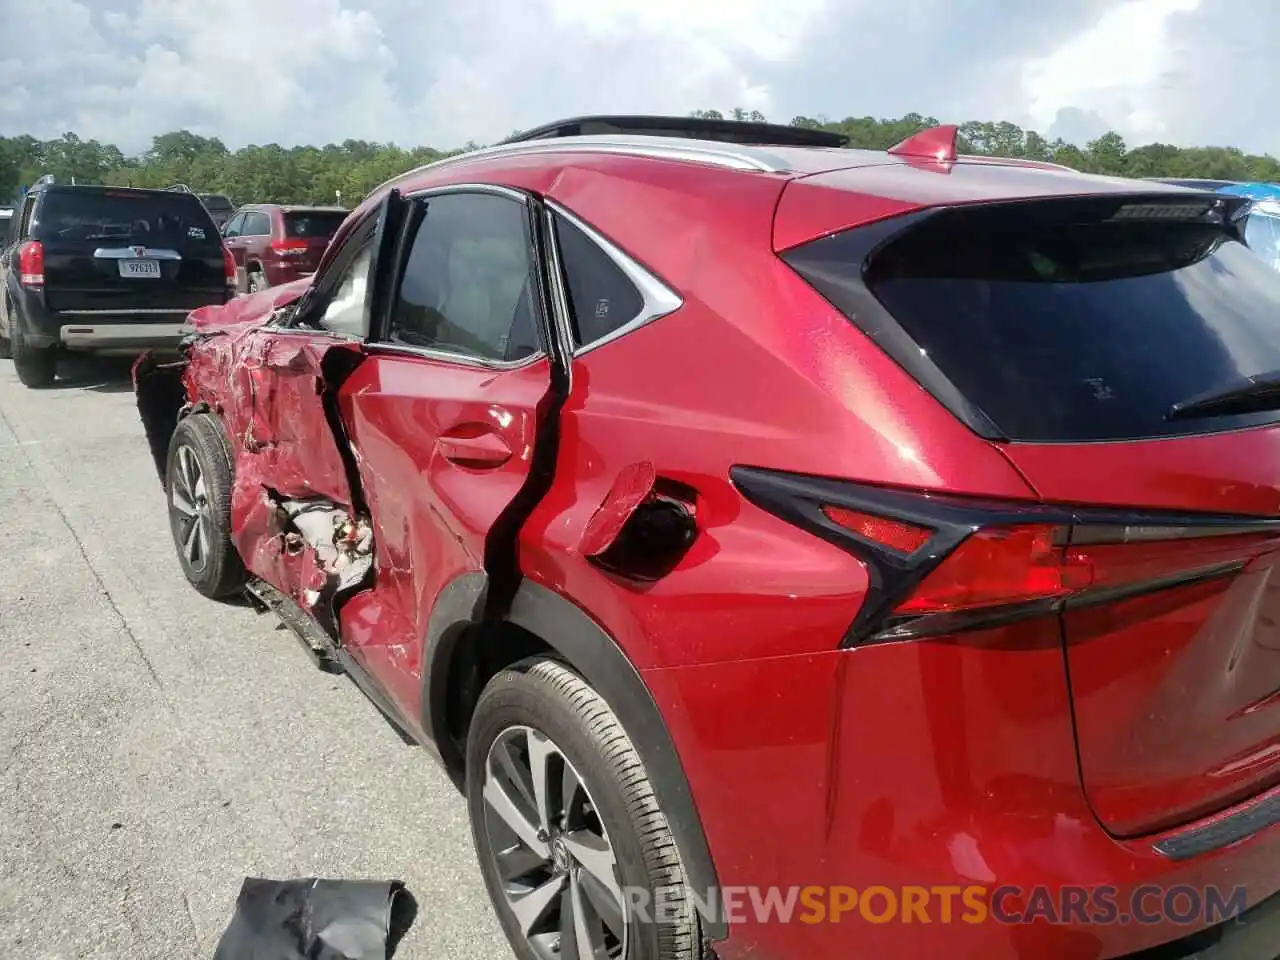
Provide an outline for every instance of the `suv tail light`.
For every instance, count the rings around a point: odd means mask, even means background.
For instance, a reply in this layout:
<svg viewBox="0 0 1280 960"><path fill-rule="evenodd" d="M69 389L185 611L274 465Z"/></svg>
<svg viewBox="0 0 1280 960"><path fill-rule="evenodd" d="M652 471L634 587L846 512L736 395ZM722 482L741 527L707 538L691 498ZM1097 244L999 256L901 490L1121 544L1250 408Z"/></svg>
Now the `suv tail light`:
<svg viewBox="0 0 1280 960"><path fill-rule="evenodd" d="M272 251L281 256L299 256L303 255L308 251L309 247L308 243L304 240L294 239L287 239L283 240L275 240L270 245Z"/></svg>
<svg viewBox="0 0 1280 960"><path fill-rule="evenodd" d="M733 481L750 501L854 553L868 567L869 592L845 642L849 645L943 635L1056 612L1067 607L1104 603L1181 584L1234 574L1256 557L1280 548L1280 521L1247 517L1190 516L1063 507L1030 503L1006 503L911 493L735 466Z"/></svg>
<svg viewBox="0 0 1280 960"><path fill-rule="evenodd" d="M44 252L42 243L38 241L28 241L18 249L19 278L21 286L36 288L44 286L45 279L44 272Z"/></svg>
<svg viewBox="0 0 1280 960"><path fill-rule="evenodd" d="M235 288L237 285L237 268L234 256L230 249L224 244L222 250L223 256L225 280L226 284L229 288Z"/></svg>

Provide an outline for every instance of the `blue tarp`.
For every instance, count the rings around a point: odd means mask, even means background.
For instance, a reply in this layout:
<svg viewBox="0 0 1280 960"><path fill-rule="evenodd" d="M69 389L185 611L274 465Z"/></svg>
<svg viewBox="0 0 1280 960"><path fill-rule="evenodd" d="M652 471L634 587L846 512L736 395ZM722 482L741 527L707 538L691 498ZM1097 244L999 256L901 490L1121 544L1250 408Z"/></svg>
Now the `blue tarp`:
<svg viewBox="0 0 1280 960"><path fill-rule="evenodd" d="M1254 200L1263 200L1280 201L1280 184L1266 183L1237 183L1220 188L1217 192L1232 195L1245 197Z"/></svg>

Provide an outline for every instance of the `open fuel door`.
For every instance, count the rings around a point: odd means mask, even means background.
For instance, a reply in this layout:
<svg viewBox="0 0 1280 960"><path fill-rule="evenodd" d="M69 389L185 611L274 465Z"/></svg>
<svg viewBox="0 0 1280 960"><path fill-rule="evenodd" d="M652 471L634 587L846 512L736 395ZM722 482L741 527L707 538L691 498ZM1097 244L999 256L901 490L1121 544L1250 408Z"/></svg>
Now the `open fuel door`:
<svg viewBox="0 0 1280 960"><path fill-rule="evenodd" d="M406 204L393 189L378 208L345 232L303 300L242 339L232 374L242 382L236 392L252 406L238 456L233 504L233 539L251 572L294 600L336 636L335 601L365 580L372 566L372 533L355 463L337 405L337 391L365 359L364 346L374 311L378 272L389 262Z"/></svg>

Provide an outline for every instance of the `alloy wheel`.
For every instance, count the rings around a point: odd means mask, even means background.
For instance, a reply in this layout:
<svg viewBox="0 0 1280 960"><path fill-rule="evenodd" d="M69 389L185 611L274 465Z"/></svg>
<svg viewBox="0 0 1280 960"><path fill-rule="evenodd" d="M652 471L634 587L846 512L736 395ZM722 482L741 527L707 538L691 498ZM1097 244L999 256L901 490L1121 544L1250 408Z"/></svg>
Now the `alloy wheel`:
<svg viewBox="0 0 1280 960"><path fill-rule="evenodd" d="M496 867L507 904L533 953L544 960L614 960L625 956L628 913L618 877L617 857L581 775L551 739L530 727L516 726L504 730L489 747L484 770L483 795L488 853Z"/></svg>
<svg viewBox="0 0 1280 960"><path fill-rule="evenodd" d="M212 541L210 507L203 475L198 459L191 447L184 445L177 449L174 474L170 477L170 500L171 518L179 548L189 567L195 573L201 572L209 561L210 545Z"/></svg>

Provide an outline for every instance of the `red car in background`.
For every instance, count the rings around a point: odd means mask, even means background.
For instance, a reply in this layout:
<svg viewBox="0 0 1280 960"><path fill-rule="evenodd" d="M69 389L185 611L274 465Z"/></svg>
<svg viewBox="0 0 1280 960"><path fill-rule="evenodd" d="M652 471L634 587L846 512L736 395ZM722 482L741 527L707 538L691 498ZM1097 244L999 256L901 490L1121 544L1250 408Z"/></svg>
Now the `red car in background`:
<svg viewBox="0 0 1280 960"><path fill-rule="evenodd" d="M342 208L270 204L254 204L241 207L222 227L223 240L236 262L238 292L253 292L291 282L314 272L330 239L346 218L348 211Z"/></svg>
<svg viewBox="0 0 1280 960"><path fill-rule="evenodd" d="M1242 243L1239 199L1037 165L956 156L954 127L927 131L886 152L840 149L814 131L698 120L615 118L440 161L381 186L346 220L311 279L196 311L183 363L137 365L136 390L184 574L207 597L250 593L292 627L321 662L346 672L407 737L430 748L465 788L478 859L498 916L520 960L918 960L1273 959L1280 950L1280 279Z"/></svg>

